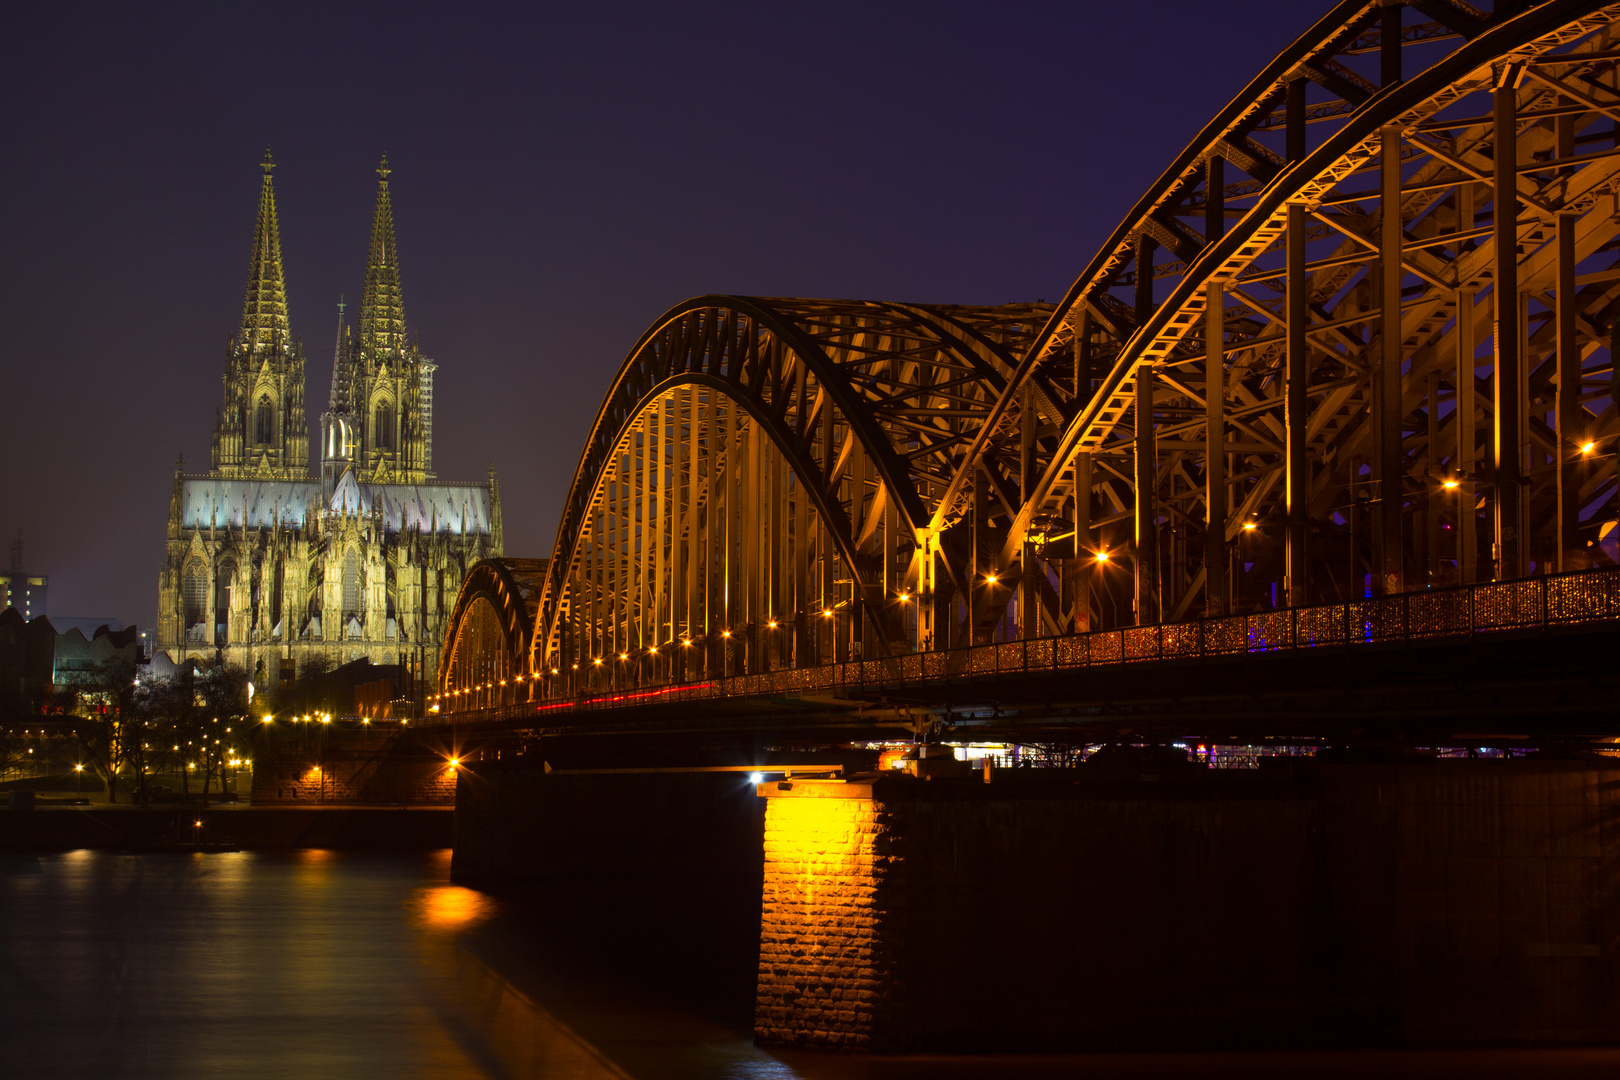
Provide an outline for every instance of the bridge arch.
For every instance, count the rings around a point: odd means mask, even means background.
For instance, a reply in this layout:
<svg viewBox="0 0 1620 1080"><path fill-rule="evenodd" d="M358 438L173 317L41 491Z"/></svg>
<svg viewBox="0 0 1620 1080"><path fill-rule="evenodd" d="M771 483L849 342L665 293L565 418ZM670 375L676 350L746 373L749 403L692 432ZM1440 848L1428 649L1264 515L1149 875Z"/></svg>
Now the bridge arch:
<svg viewBox="0 0 1620 1080"><path fill-rule="evenodd" d="M1595 451L1619 438L1610 334L1620 293L1613 250L1619 231L1620 152L1612 132L1620 107L1613 4L1560 1L1506 5L1490 16L1445 0L1410 5L1342 2L1276 59L1175 159L1090 262L1026 352L935 507L935 525L1005 491L1014 496L978 512L998 522L989 565L1019 565L1021 635L1296 604L1582 566L1605 518L1620 516L1613 468L1599 467ZM975 614L978 633L1005 616L1001 597ZM1495 308L1499 282L1514 286L1504 334ZM1030 484L1009 483L1018 462Z"/></svg>
<svg viewBox="0 0 1620 1080"><path fill-rule="evenodd" d="M929 633L930 613L916 615L915 593L934 576L961 582L962 561L931 538L932 501L1048 311L1042 304L984 308L843 301L707 296L676 306L643 334L617 375L580 458L561 521L532 650L534 671L556 680L548 693L650 682L910 649Z"/></svg>
<svg viewBox="0 0 1620 1080"><path fill-rule="evenodd" d="M467 572L446 626L445 644L438 672L438 686L429 712L444 712L489 706L525 699L530 645L547 563L542 559L497 558L477 561Z"/></svg>

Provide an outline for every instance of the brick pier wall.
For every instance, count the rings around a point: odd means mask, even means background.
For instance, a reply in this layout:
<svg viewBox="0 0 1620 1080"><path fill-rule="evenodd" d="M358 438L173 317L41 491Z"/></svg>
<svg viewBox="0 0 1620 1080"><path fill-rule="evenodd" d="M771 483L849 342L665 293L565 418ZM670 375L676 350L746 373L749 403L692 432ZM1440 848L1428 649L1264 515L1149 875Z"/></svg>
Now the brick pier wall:
<svg viewBox="0 0 1620 1080"><path fill-rule="evenodd" d="M884 853L890 816L885 806L872 799L872 784L800 784L790 787L799 797L770 799L765 823L760 949L755 1023L757 1036L766 1042L837 1049L871 1049L874 1031L884 1028L892 989L886 955L903 941L904 924L877 925L882 911L879 893L890 857ZM779 784L760 785L774 791Z"/></svg>
<svg viewBox="0 0 1620 1080"><path fill-rule="evenodd" d="M1523 760L1373 765L1305 763L1291 769L1143 780L1085 779L1085 770L978 779L767 783L756 1034L766 1044L847 1049L1031 1050L1118 1047L1481 1044L1518 1041L1612 1042L1620 1033L1620 762Z"/></svg>

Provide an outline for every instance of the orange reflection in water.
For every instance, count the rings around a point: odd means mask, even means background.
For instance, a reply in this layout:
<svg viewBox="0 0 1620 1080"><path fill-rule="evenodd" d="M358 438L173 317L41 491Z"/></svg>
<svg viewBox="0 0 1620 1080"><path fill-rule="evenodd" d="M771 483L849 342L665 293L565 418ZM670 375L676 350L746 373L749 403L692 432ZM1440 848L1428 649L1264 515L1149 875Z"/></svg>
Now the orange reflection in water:
<svg viewBox="0 0 1620 1080"><path fill-rule="evenodd" d="M453 930L468 927L489 918L494 912L494 901L477 890L451 885L421 889L417 891L414 904L416 920L427 927L444 930Z"/></svg>

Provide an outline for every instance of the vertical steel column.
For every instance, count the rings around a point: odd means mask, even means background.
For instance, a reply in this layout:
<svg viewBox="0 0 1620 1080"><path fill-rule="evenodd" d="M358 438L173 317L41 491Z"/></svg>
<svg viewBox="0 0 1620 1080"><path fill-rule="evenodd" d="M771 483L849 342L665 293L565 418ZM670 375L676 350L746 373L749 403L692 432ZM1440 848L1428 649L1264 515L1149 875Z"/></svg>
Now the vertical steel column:
<svg viewBox="0 0 1620 1080"><path fill-rule="evenodd" d="M667 486L667 415L663 398L654 408L654 420L657 430L654 450L655 456L656 487L653 495L654 521L653 539L654 547L654 579L652 585L652 597L650 631L642 646L647 649L655 647L662 637L668 569L665 552L665 543L669 533L669 515L664 503ZM637 667L638 673L645 662L645 653L638 655ZM654 674L649 666L649 679Z"/></svg>
<svg viewBox="0 0 1620 1080"><path fill-rule="evenodd" d="M783 615L792 614L792 660L795 667L806 667L814 663L811 651L807 617L810 605L810 555L808 501L804 475L796 474L791 477L793 528L793 594L792 607ZM800 408L806 407L804 397L800 396Z"/></svg>
<svg viewBox="0 0 1620 1080"><path fill-rule="evenodd" d="M764 610L756 621L756 635L763 635L760 651L763 661L762 670L773 670L781 666L779 636L769 627L769 623L778 620L785 607L785 585L787 550L783 535L783 526L786 516L784 504L785 494L783 459L775 444L767 441L764 445L769 464L769 511L766 564L769 579Z"/></svg>
<svg viewBox="0 0 1620 1080"><path fill-rule="evenodd" d="M1018 637L1026 640L1039 635L1039 605L1037 555L1027 531L1021 549L1018 609ZM1031 501L1036 480L1035 457L1037 419L1033 386L1027 382L1022 390L1020 440L1020 466L1019 489L1021 502L1026 505Z"/></svg>
<svg viewBox="0 0 1620 1080"><path fill-rule="evenodd" d="M1609 345L1611 374L1610 388L1613 407L1620 413L1620 314L1617 314L1611 326L1611 333ZM1614 460L1616 488L1615 500L1617 515L1620 515L1620 439L1610 445ZM1617 142L1620 142L1620 123L1616 123ZM1616 193L1617 209L1620 209L1620 192Z"/></svg>
<svg viewBox="0 0 1620 1080"><path fill-rule="evenodd" d="M1308 510L1310 479L1310 464L1307 449L1307 389L1310 369L1307 338L1308 306L1305 241L1305 211L1303 205L1293 204L1287 210L1285 288L1286 321L1285 422L1285 588L1289 607L1307 604L1309 569L1308 538ZM1301 161L1306 155L1306 77L1297 77L1287 85L1285 108L1286 159L1291 163Z"/></svg>
<svg viewBox="0 0 1620 1080"><path fill-rule="evenodd" d="M1074 632L1088 632L1091 628L1091 579L1093 574L1103 572L1107 565L1092 552L1093 541L1091 525L1092 469L1091 454L1087 451L1079 451L1074 458L1075 516L1074 554L1077 571L1074 577L1074 585L1072 625Z"/></svg>
<svg viewBox="0 0 1620 1080"><path fill-rule="evenodd" d="M746 426L743 473L744 499L742 514L742 535L746 544L745 558L746 621L756 628L764 623L762 599L764 581L767 573L761 557L762 510L761 496L768 493L762 482L761 459L761 434L759 424L750 422ZM749 674L764 670L761 663L756 634L751 636L747 667Z"/></svg>
<svg viewBox="0 0 1620 1080"><path fill-rule="evenodd" d="M1158 244L1144 233L1137 236L1137 249L1135 259L1135 315L1138 328L1144 326L1152 314L1154 307L1154 296L1153 256Z"/></svg>
<svg viewBox="0 0 1620 1080"><path fill-rule="evenodd" d="M1401 51L1402 5L1401 0L1383 0L1383 9L1380 13L1381 18L1380 51L1380 87L1387 87L1402 80L1402 55Z"/></svg>
<svg viewBox="0 0 1620 1080"><path fill-rule="evenodd" d="M1088 451L1079 451L1073 460L1075 519L1073 556L1066 564L1068 615L1072 632L1084 632L1090 629L1090 588L1094 562L1089 525L1090 491L1090 459ZM1074 346L1074 395L1076 413L1084 409L1092 394L1091 355L1091 322L1088 310L1082 309L1077 319Z"/></svg>
<svg viewBox="0 0 1620 1080"><path fill-rule="evenodd" d="M1476 307L1473 290L1458 291L1457 370L1455 419L1457 446L1455 465L1458 528L1457 545L1459 581L1465 585L1475 582L1477 567L1477 512L1476 480L1477 476L1476 331ZM1469 198L1465 202L1471 210L1473 199Z"/></svg>
<svg viewBox="0 0 1620 1080"><path fill-rule="evenodd" d="M1377 496L1374 511L1374 559L1376 580L1384 594L1400 593L1404 588L1403 528L1402 391L1402 354L1403 334L1401 313L1402 247L1400 133L1396 126L1383 129L1381 150L1380 309L1380 351L1373 374L1373 478Z"/></svg>
<svg viewBox="0 0 1620 1080"><path fill-rule="evenodd" d="M1206 610L1207 616L1222 616L1229 612L1226 528L1228 511L1227 504L1225 401L1224 340L1224 290L1220 284L1206 284L1205 330L1206 346L1206 442L1205 485L1206 530L1205 539Z"/></svg>
<svg viewBox="0 0 1620 1080"><path fill-rule="evenodd" d="M669 622L667 635L662 634L654 646L661 648L677 639L685 618L683 596L686 556L684 537L686 514L685 500L686 480L686 449L688 442L685 430L686 403L689 395L685 388L677 388L671 395L670 440L670 484L668 533L669 537L668 578ZM654 664L655 673L661 671L662 664Z"/></svg>
<svg viewBox="0 0 1620 1080"><path fill-rule="evenodd" d="M1212 243L1224 235L1225 227L1224 159L1213 153L1205 162L1206 175L1205 190L1205 226L1206 242Z"/></svg>
<svg viewBox="0 0 1620 1080"><path fill-rule="evenodd" d="M1523 406L1520 391L1521 378L1517 228L1519 201L1517 186L1517 120L1515 75L1511 69L1504 73L1503 84L1494 88L1494 165L1493 188L1495 257L1494 290L1495 294L1493 448L1496 580L1516 579L1524 575L1523 555L1519 531L1522 451L1520 429Z"/></svg>
<svg viewBox="0 0 1620 1080"><path fill-rule="evenodd" d="M984 560L991 549L988 527L989 501L988 480L981 465L975 467L972 494L972 551L966 601L968 633L967 644L981 644L981 636L979 628L981 611L987 618L990 608L993 587L987 579L994 574L994 568L985 566ZM992 624L991 635L995 632Z"/></svg>
<svg viewBox="0 0 1620 1080"><path fill-rule="evenodd" d="M701 598L698 594L698 574L703 563L703 503L700 498L703 487L703 409L701 397L705 391L693 386L689 393L687 417L687 437L683 440L687 462L687 558L685 569L685 641L695 640L700 632L700 610ZM678 645L682 676L692 678L692 647Z"/></svg>
<svg viewBox="0 0 1620 1080"><path fill-rule="evenodd" d="M1154 390L1154 373L1150 365L1143 363L1136 368L1135 437L1135 523L1136 607L1137 625L1152 625L1160 622L1156 475L1157 459L1153 412Z"/></svg>
<svg viewBox="0 0 1620 1080"><path fill-rule="evenodd" d="M1577 336L1576 237L1577 215L1559 214L1556 220L1556 364L1558 380L1556 402L1557 435L1555 467L1556 475L1556 566L1559 571L1576 569L1575 561L1580 503L1580 464L1586 436L1581 423L1582 408L1580 400L1582 360ZM1559 117L1561 134L1570 118ZM1561 147L1560 156L1567 152Z"/></svg>
<svg viewBox="0 0 1620 1080"><path fill-rule="evenodd" d="M1285 580L1288 606L1304 606L1307 602L1309 568L1307 511L1309 498L1310 466L1307 445L1307 387L1309 371L1306 331L1308 317L1304 233L1304 207L1291 204L1287 212L1286 255L1286 325L1285 420L1286 444L1285 489Z"/></svg>
<svg viewBox="0 0 1620 1080"><path fill-rule="evenodd" d="M1440 583L1441 546L1440 541L1443 504L1441 483L1440 462L1442 450L1439 432L1440 373L1437 365L1429 374L1427 381L1426 405L1427 421L1426 456L1428 467L1426 471L1424 496L1425 514L1425 571L1424 588L1437 587Z"/></svg>

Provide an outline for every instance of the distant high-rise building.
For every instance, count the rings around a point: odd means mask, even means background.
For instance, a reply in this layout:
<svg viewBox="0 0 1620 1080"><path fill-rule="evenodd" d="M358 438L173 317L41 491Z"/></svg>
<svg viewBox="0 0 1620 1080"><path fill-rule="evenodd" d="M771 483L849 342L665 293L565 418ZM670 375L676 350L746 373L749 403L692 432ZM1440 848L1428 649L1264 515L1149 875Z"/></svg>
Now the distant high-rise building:
<svg viewBox="0 0 1620 1080"><path fill-rule="evenodd" d="M48 614L47 605L48 576L30 573L24 568L22 535L20 529L10 549L9 572L0 573L0 611L13 606L26 620Z"/></svg>
<svg viewBox="0 0 1620 1080"><path fill-rule="evenodd" d="M402 663L429 680L435 672L444 625L468 566L501 552L501 510L493 468L485 483L436 482L432 466L432 381L435 368L410 339L403 304L386 158L382 162L357 330L347 326L341 302L329 405L321 420L320 475L311 478L303 345L291 335L270 161L266 154L241 330L227 350L223 406L216 419L211 471L205 475L175 474L160 595L156 645L178 663L189 657L241 664L262 688L296 675L301 664L317 658L334 665L365 657L376 663Z"/></svg>

